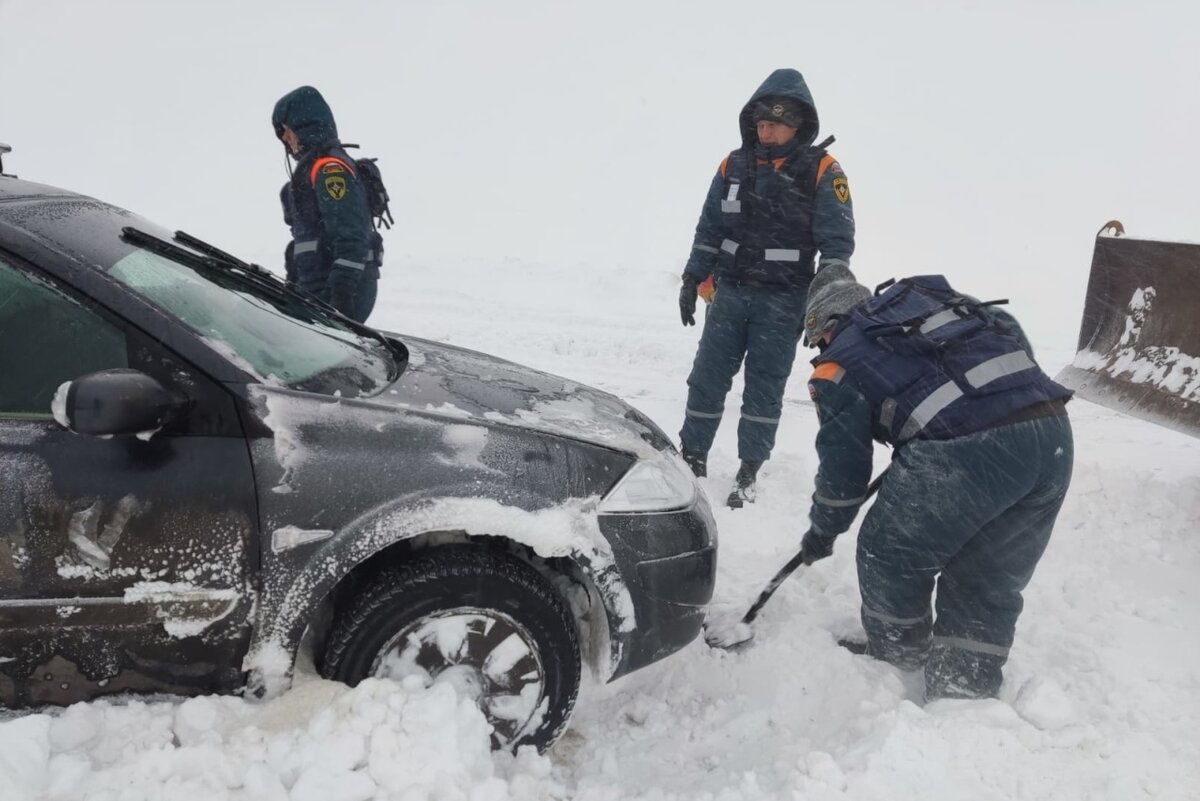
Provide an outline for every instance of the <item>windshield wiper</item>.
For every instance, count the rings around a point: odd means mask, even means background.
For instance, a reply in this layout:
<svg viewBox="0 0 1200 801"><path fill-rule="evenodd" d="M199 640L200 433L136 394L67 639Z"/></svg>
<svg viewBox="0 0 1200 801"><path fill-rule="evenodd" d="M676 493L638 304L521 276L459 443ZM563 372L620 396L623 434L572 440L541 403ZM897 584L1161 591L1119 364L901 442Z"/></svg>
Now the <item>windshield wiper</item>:
<svg viewBox="0 0 1200 801"><path fill-rule="evenodd" d="M176 241L191 248L183 247L127 224L121 231L121 240L145 249L162 257L207 270L218 272L279 297L290 297L307 302L310 306L317 306L327 313L335 310L324 306L318 301L295 293L271 273L256 264L249 264L213 247L209 248L199 247L175 234Z"/></svg>
<svg viewBox="0 0 1200 801"><path fill-rule="evenodd" d="M242 261L183 232L175 232L176 244L131 226L127 226L122 229L122 240L168 258L228 275L244 283L263 290L276 297L296 299L316 308L327 314L337 314L336 310L316 299L294 291L270 272L259 266Z"/></svg>
<svg viewBox="0 0 1200 801"><path fill-rule="evenodd" d="M240 270L249 277L264 281L275 289L284 291L290 296L299 298L328 312L336 315L358 332L367 334L379 340L393 356L395 364L394 374L389 376L389 381L396 379L406 366L408 358L407 350L375 329L344 316L335 307L308 294L279 279L275 274L254 263L246 262L179 229L174 235L175 241L233 268Z"/></svg>
<svg viewBox="0 0 1200 801"><path fill-rule="evenodd" d="M394 370L387 380L394 381L407 366L407 350L378 331L344 316L332 306L312 296L291 287L274 274L258 265L244 261L183 231L175 231L174 238L176 244L131 226L122 227L122 240L167 258L202 268L216 271L284 300L297 300L320 311L325 316L333 317L356 333L379 340L393 357Z"/></svg>
<svg viewBox="0 0 1200 801"><path fill-rule="evenodd" d="M176 231L173 240L178 243L201 253L230 268L242 271L247 276L258 282L264 282L273 288L292 292L300 297L304 296L279 278L275 274L256 264L243 261L232 255L183 231ZM329 310L336 311L333 307L323 303L316 298L306 297L306 300L319 304Z"/></svg>

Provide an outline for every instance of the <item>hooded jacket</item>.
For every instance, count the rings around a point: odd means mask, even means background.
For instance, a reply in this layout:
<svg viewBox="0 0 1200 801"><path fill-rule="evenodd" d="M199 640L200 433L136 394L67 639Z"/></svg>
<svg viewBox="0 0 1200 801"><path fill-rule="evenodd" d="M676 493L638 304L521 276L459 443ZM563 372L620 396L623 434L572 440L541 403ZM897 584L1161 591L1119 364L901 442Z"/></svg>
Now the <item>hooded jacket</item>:
<svg viewBox="0 0 1200 801"><path fill-rule="evenodd" d="M373 272L367 277L378 278L378 270L371 265L371 243L374 232L365 191L355 172L355 162L341 146L332 112L322 95L312 86L302 86L281 98L274 107L271 121L278 137L286 125L298 136L300 151L290 184L292 242L290 271L301 289L335 305L344 312L366 272ZM288 198L283 197L285 216L288 212Z"/></svg>
<svg viewBox="0 0 1200 801"><path fill-rule="evenodd" d="M854 220L847 179L837 161L813 144L819 130L819 118L810 92L801 74L792 68L774 71L753 94L739 113L739 132L743 144L722 162L706 196L685 274L700 283L715 273L718 282L805 289L813 273L815 256L819 252L822 265L832 261L848 262L854 250ZM794 139L781 146L759 145L753 114L756 104L784 98L804 111Z"/></svg>

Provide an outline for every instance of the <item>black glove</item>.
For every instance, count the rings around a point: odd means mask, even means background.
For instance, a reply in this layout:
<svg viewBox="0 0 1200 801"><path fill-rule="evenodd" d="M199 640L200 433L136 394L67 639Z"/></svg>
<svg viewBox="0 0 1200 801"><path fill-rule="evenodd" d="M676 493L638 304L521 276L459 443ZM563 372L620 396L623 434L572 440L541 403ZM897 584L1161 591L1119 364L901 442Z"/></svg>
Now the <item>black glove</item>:
<svg viewBox="0 0 1200 801"><path fill-rule="evenodd" d="M330 304L343 315L349 318L353 318L354 308L354 293L344 290L335 289L331 291Z"/></svg>
<svg viewBox="0 0 1200 801"><path fill-rule="evenodd" d="M695 325L694 313L695 314L698 283L696 278L684 274L679 297L679 304L682 323L685 327Z"/></svg>
<svg viewBox="0 0 1200 801"><path fill-rule="evenodd" d="M811 565L815 562L828 557L832 555L836 537L826 537L818 534L810 529L803 535L801 546L801 557L804 565Z"/></svg>

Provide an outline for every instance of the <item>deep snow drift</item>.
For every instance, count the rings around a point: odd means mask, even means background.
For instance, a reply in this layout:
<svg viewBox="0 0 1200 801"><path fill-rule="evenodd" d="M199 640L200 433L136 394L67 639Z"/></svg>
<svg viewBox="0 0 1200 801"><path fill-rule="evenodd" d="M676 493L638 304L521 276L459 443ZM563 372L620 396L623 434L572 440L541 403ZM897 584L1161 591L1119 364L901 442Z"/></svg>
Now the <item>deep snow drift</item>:
<svg viewBox="0 0 1200 801"><path fill-rule="evenodd" d="M1200 442L1083 402L1073 402L1077 455L1074 483L1051 544L1030 587L1000 700L919 705L919 680L836 647L834 638L858 627L852 532L838 542L834 558L797 572L760 614L753 647L741 653L714 652L698 641L681 653L609 686L586 685L570 729L548 755L488 755L486 722L446 685L426 691L373 680L354 690L312 678L268 705L224 698L101 701L0 722L0 798L10 801L41 799L279 799L339 801L366 799L756 799L1194 798L1200 779L1195 755L1200 747L1200 585L1200 545L1194 533L1200 509ZM666 270L648 280L653 292L596 310L582 271L507 260L507 270L521 279L489 284L495 263L449 263L436 275L401 261L385 280L379 323L490 351L613 390L674 431L679 426L695 332L680 328L673 313L674 279ZM763 469L759 501L743 510L717 510L722 543L717 603L743 609L798 546L815 467L812 440L815 424L800 362L790 384L777 454ZM724 497L736 465L734 431L725 426L710 459L713 477L703 482L712 498ZM638 280L629 267L612 273L615 282Z"/></svg>

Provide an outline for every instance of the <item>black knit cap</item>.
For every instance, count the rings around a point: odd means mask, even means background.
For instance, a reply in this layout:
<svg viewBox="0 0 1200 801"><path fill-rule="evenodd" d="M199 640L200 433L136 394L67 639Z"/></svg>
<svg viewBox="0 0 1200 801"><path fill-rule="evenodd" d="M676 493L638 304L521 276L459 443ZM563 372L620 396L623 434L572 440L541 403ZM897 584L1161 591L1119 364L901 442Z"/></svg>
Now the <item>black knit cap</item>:
<svg viewBox="0 0 1200 801"><path fill-rule="evenodd" d="M807 110L804 105L793 99L784 97L785 98L764 98L755 103L752 112L752 119L755 124L764 121L776 122L798 129L803 127Z"/></svg>

